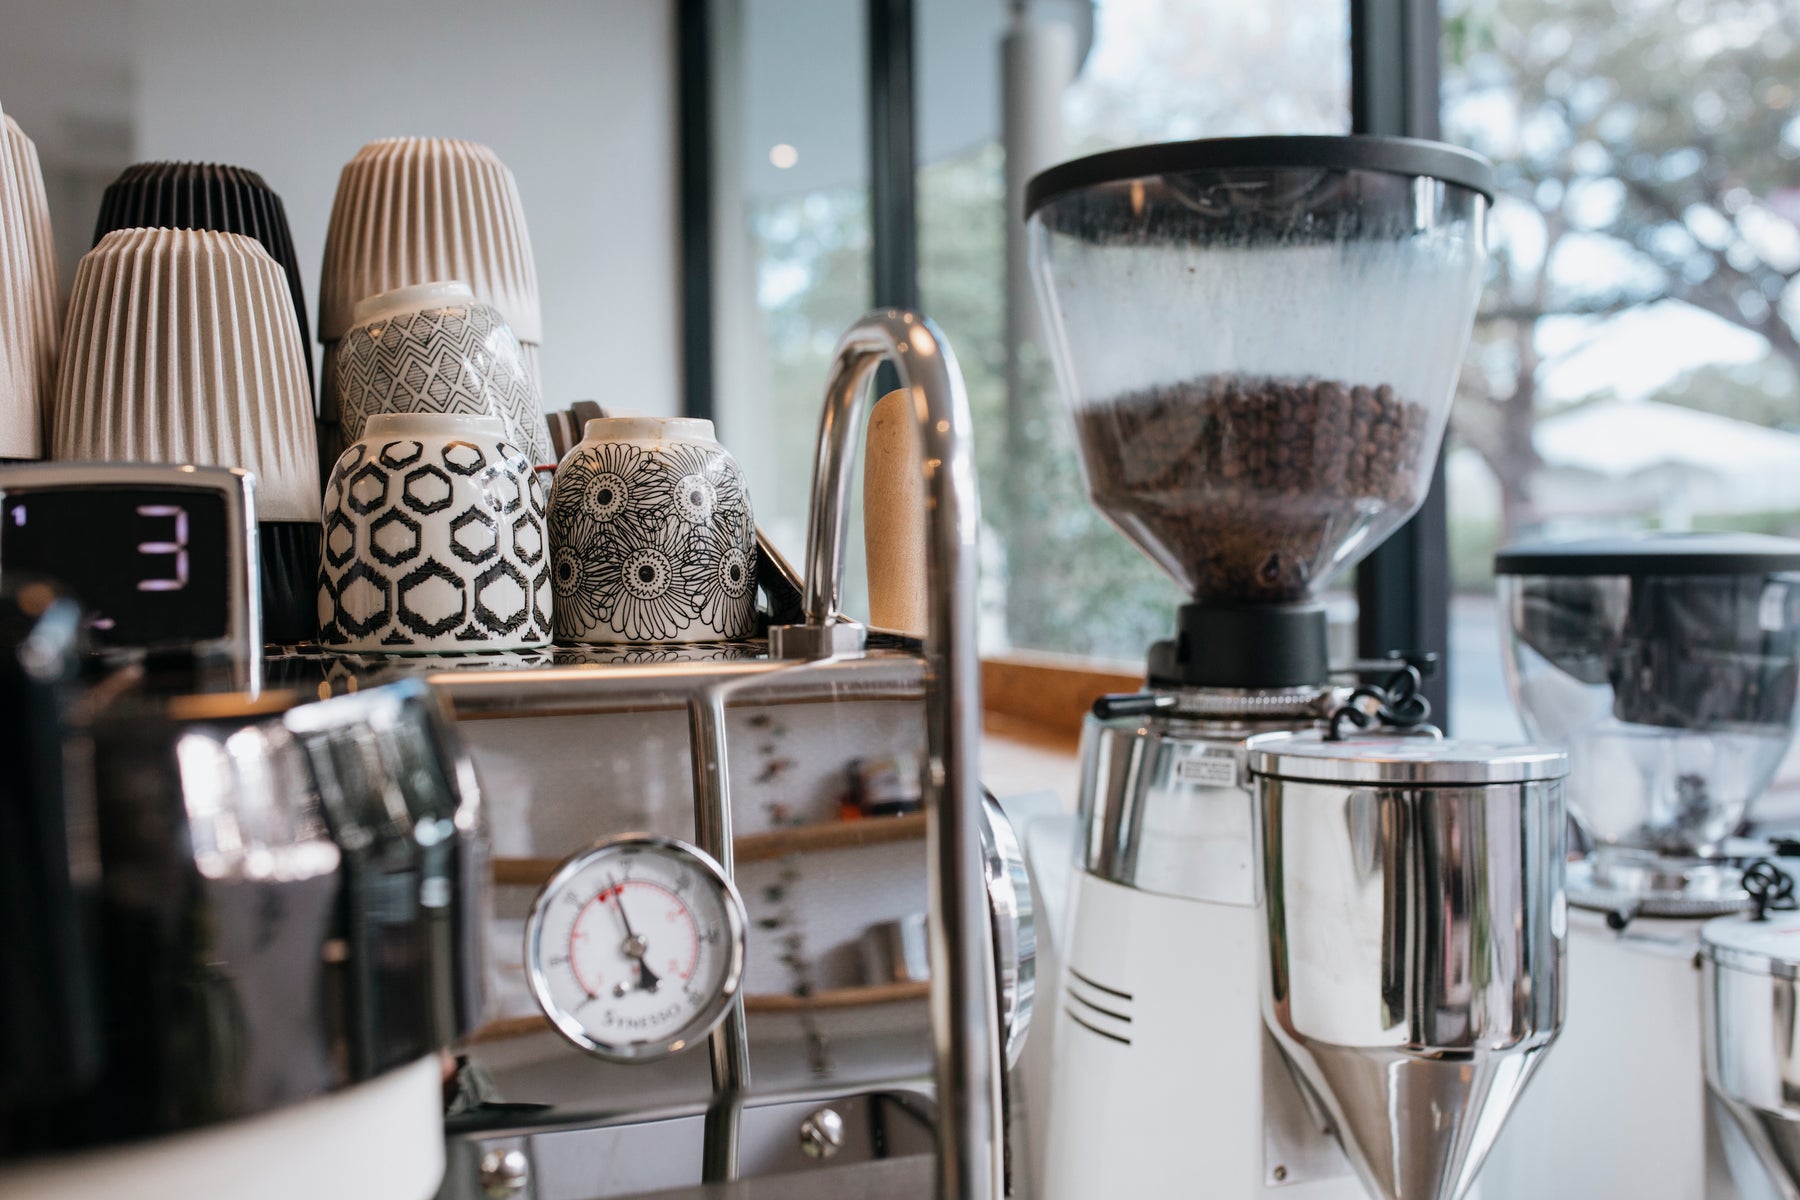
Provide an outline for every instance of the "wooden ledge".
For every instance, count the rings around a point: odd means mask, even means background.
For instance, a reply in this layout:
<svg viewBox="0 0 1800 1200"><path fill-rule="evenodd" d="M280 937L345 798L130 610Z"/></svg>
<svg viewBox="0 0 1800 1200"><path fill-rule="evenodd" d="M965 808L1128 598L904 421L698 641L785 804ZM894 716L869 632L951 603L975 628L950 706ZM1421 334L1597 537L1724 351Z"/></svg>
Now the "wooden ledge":
<svg viewBox="0 0 1800 1200"><path fill-rule="evenodd" d="M985 727L1014 740L1070 748L1078 742L1083 720L1096 698L1106 694L1136 692L1144 688L1144 674L1128 666L1072 656L1030 652L1016 652L984 659L982 680Z"/></svg>
<svg viewBox="0 0 1800 1200"><path fill-rule="evenodd" d="M744 999L746 1012L769 1014L798 1013L870 1007L893 1003L917 1002L929 998L929 984L926 980L848 987L826 990L804 997L787 994L747 994ZM463 1039L464 1046L515 1039L554 1031L551 1021L540 1014L497 1019L482 1026Z"/></svg>
<svg viewBox="0 0 1800 1200"><path fill-rule="evenodd" d="M790 855L849 849L924 838L925 814L917 813L888 817L869 817L774 829L734 839L734 856L737 865L773 860ZM497 857L492 860L492 875L496 884L537 887L546 882L565 858L557 857Z"/></svg>

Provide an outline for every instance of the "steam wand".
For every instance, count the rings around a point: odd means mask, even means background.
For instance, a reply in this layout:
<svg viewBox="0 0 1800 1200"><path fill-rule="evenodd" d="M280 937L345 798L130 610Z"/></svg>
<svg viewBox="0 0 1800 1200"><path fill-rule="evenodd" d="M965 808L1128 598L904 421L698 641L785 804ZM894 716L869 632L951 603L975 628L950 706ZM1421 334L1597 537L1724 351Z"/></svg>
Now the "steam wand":
<svg viewBox="0 0 1800 1200"><path fill-rule="evenodd" d="M980 826L978 759L981 731L975 615L978 522L970 411L962 376L950 347L930 322L907 310L891 309L867 314L841 338L834 352L815 459L804 587L805 623L770 627L770 658L824 663L863 654L867 632L839 610L856 432L863 412L866 386L883 359L896 366L918 426L926 507L927 630L921 649L926 669L926 847L932 891L926 930L931 964L930 997L938 1112L935 1195L941 1200L987 1200L1004 1195L1003 1154L1007 1131L1003 1116L997 1004Z"/></svg>

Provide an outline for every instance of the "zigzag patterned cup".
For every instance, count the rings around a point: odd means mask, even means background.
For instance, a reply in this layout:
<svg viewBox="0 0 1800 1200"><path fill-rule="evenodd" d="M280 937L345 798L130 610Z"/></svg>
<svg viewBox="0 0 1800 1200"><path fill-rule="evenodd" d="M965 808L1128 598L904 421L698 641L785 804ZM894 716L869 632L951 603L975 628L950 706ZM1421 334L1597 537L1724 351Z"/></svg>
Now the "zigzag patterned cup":
<svg viewBox="0 0 1800 1200"><path fill-rule="evenodd" d="M332 361L343 436L352 443L361 436L365 420L375 413L460 413L497 416L505 423L507 440L524 450L535 466L555 461L537 386L514 333L495 308L477 301L468 286L456 280L402 287L361 301L355 307L356 323L339 343Z"/></svg>

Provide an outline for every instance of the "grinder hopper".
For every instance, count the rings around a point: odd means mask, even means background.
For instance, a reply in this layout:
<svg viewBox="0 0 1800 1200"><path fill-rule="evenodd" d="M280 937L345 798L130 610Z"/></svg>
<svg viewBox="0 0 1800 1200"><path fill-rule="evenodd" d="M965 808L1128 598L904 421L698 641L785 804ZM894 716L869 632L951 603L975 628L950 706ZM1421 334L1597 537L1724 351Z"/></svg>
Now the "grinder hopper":
<svg viewBox="0 0 1800 1200"><path fill-rule="evenodd" d="M1492 171L1483 159L1443 145L1391 138L1290 137L1212 140L1118 151L1062 165L1033 179L1026 196L1033 264L1061 385L1073 411L1089 496L1106 517L1191 593L1175 639L1151 650L1153 686L1257 691L1328 686L1326 619L1315 590L1368 553L1419 507L1429 486L1480 289ZM1533 853L1497 807L1469 806L1455 837L1435 841L1419 828L1359 827L1400 855L1388 873L1362 871L1353 811L1320 803L1309 820L1343 854L1331 864L1381 916L1382 882L1404 885L1409 913L1447 912L1462 903L1499 918L1530 897L1532 953L1504 951L1499 933L1477 945L1416 939L1365 946L1356 905L1284 903L1300 880L1264 881L1274 974L1288 938L1336 948L1345 976L1381 975L1373 992L1341 987L1357 1018L1376 1023L1385 1002L1441 1002L1432 1013L1386 1020L1381 1038L1279 1036L1284 1054L1323 1101L1366 1188L1387 1200L1451 1200L1462 1195L1560 1019L1560 933L1543 932L1562 895L1560 858ZM1528 828L1560 832L1560 820L1535 811ZM1524 996L1523 1013L1494 1006ZM1474 844L1492 859L1465 859Z"/></svg>
<svg viewBox="0 0 1800 1200"><path fill-rule="evenodd" d="M1106 153L1052 168L1033 180L1026 195L1032 260L1062 390L1072 408L1089 495L1103 514L1190 593L1178 642L1152 654L1152 675L1163 682L1224 688L1319 685L1327 673L1324 614L1313 591L1372 550L1420 505L1428 489L1480 287L1492 169L1478 156L1429 142L1371 137L1263 137L1150 146Z"/></svg>

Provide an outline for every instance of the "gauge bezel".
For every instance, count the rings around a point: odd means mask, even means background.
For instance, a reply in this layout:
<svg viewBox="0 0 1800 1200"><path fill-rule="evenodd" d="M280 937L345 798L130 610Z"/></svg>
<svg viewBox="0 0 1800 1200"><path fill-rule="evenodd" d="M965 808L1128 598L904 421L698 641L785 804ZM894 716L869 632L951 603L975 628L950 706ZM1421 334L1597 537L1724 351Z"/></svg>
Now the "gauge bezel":
<svg viewBox="0 0 1800 1200"><path fill-rule="evenodd" d="M677 838L647 833L628 833L600 839L562 861L534 897L525 926L525 966L528 985L537 1005L560 1035L583 1051L612 1062L638 1063L666 1058L703 1042L724 1019L742 984L748 919L742 895L717 861L699 847ZM576 1017L555 1003L540 958L546 911L556 893L597 859L629 850L668 852L684 857L724 897L728 938L726 974L722 986L672 1040L614 1044L593 1036Z"/></svg>

